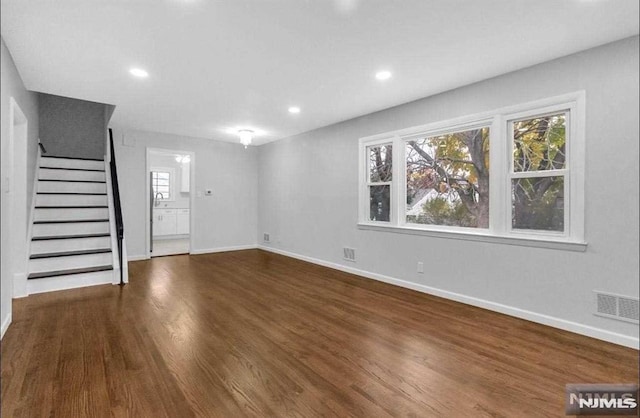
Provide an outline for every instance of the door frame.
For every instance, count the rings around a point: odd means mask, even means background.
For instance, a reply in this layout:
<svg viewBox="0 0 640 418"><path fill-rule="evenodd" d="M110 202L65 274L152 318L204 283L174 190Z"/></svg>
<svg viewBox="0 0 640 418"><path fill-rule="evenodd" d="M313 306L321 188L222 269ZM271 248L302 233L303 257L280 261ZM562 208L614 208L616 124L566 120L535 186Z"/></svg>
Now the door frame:
<svg viewBox="0 0 640 418"><path fill-rule="evenodd" d="M8 207L9 211L8 218L11 222L9 229L11 248L10 252L11 256L8 268L12 277L12 298L27 296L27 280L29 248L28 236L29 232L29 214L27 206L27 149L29 125L26 116L14 98L10 96L9 119L9 140L7 152L9 166L6 173L8 178L5 191L9 201Z"/></svg>
<svg viewBox="0 0 640 418"><path fill-rule="evenodd" d="M146 167L144 175L145 181L145 192L144 196L145 204L145 255L146 259L151 259L151 239L150 235L151 211L151 203L149 198L151 193L149 178L149 174L151 171L151 153L165 153L190 155L189 181L189 254L193 254L194 232L194 226L195 192L196 188L195 179L195 152L182 150L154 147L146 147Z"/></svg>

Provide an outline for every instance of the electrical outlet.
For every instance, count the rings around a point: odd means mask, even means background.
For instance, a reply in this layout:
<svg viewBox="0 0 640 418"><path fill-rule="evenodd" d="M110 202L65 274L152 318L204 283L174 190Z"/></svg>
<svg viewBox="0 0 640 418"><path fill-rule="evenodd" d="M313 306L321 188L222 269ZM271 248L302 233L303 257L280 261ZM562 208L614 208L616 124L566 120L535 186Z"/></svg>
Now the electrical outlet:
<svg viewBox="0 0 640 418"><path fill-rule="evenodd" d="M269 241L270 243L270 234L268 233L264 233L263 236L263 241L268 243Z"/></svg>
<svg viewBox="0 0 640 418"><path fill-rule="evenodd" d="M422 262L418 262L417 265L417 272L420 273L424 273L424 263Z"/></svg>

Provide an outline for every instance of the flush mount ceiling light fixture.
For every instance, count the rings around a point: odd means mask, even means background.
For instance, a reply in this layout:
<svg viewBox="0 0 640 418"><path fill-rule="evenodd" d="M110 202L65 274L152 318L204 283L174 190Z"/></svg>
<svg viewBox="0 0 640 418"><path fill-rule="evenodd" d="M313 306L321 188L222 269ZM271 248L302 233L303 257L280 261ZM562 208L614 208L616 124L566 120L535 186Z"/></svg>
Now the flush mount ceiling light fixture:
<svg viewBox="0 0 640 418"><path fill-rule="evenodd" d="M299 114L301 111L300 107L296 106L292 106L288 108L288 112L294 114Z"/></svg>
<svg viewBox="0 0 640 418"><path fill-rule="evenodd" d="M390 71L384 70L385 71L380 71L375 74L376 79L382 81L384 81L389 79L392 77L392 73Z"/></svg>
<svg viewBox="0 0 640 418"><path fill-rule="evenodd" d="M237 132L239 136L241 144L244 145L245 150L251 143L254 135L254 130L242 129Z"/></svg>
<svg viewBox="0 0 640 418"><path fill-rule="evenodd" d="M147 71L143 69L139 68L131 68L129 71L130 74L138 78L147 78L149 75Z"/></svg>

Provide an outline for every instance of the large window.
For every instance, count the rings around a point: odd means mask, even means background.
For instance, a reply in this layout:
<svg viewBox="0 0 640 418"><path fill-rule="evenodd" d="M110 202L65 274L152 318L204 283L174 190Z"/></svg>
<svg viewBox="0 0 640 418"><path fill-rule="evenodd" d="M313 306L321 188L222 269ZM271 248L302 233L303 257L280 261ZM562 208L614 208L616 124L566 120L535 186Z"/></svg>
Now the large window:
<svg viewBox="0 0 640 418"><path fill-rule="evenodd" d="M479 127L461 131L427 135L405 141L406 153L406 222L410 223L480 228L489 228L489 127Z"/></svg>
<svg viewBox="0 0 640 418"><path fill-rule="evenodd" d="M386 228L451 237L496 238L525 241L532 243L549 242L584 245L583 222L584 120L584 93L580 92L476 115L364 138L360 142L361 152L360 227Z"/></svg>

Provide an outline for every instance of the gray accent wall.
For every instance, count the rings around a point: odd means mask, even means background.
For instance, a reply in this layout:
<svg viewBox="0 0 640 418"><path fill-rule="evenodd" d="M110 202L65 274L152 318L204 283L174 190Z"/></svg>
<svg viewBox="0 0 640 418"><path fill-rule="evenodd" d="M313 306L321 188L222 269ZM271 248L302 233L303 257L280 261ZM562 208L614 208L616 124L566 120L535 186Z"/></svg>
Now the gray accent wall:
<svg viewBox="0 0 640 418"><path fill-rule="evenodd" d="M264 233L270 233L269 247L328 263L399 280L411 287L435 288L439 293L457 294L480 305L497 307L545 322L588 334L610 333L638 340L638 325L595 316L594 289L638 298L639 244L638 160L639 146L639 40L637 36L437 95L261 146L258 161L258 241ZM586 90L586 166L585 229L588 246L585 252L577 252L358 229L358 140L362 137L464 116L572 92ZM343 260L343 247L356 248L356 263ZM416 272L418 261L424 262L424 275Z"/></svg>
<svg viewBox="0 0 640 418"><path fill-rule="evenodd" d="M39 117L40 138L47 151L47 156L57 156L100 159L104 158L105 152L105 138L107 125L113 110L113 106L99 103L40 93L39 98Z"/></svg>

